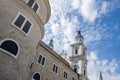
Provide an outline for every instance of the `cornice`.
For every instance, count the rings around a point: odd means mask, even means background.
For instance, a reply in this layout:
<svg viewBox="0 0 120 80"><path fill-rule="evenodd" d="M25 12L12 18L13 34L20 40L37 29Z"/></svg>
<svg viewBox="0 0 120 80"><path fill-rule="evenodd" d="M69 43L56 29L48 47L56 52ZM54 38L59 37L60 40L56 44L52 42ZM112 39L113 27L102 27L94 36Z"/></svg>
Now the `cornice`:
<svg viewBox="0 0 120 80"><path fill-rule="evenodd" d="M49 0L43 0L46 6L47 11L47 15L46 24L50 18L51 14L51 9L50 5Z"/></svg>

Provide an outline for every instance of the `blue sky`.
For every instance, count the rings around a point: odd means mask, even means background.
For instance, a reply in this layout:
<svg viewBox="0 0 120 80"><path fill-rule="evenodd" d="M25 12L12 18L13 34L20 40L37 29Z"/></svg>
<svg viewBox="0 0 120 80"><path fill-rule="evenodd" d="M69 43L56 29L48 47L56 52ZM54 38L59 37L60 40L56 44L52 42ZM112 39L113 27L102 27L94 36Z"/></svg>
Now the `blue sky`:
<svg viewBox="0 0 120 80"><path fill-rule="evenodd" d="M69 57L71 53L71 49L70 45L73 43L75 35L76 35L76 31L81 30L82 34L84 38L84 42L87 48L88 66L88 76L90 80L99 80L99 71L102 71L103 76L104 80L119 80L120 78L120 0L48 0L50 1L51 9L51 17L49 21L45 26L45 35L43 41L48 44L51 38L53 38L54 42L54 49L58 54L62 52L63 48ZM92 75L91 73L92 71Z"/></svg>

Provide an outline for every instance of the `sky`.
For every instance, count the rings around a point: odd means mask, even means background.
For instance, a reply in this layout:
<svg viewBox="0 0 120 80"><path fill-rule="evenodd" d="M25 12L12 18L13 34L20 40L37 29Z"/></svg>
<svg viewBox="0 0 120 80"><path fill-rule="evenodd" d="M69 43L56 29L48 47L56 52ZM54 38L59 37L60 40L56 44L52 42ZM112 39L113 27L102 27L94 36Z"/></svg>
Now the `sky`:
<svg viewBox="0 0 120 80"><path fill-rule="evenodd" d="M48 0L50 1L51 9L51 16L49 21L45 26L45 35L43 39L43 41L47 44L49 44L49 42L52 38L54 42L54 50L59 54L61 53L63 49L67 54L69 57L71 54L71 46L70 46L74 41L74 37L75 37L78 30L80 30L84 38L84 44L86 45L87 49L87 53L88 63L87 67L88 71L88 78L91 80L99 80L99 71L101 71L103 76L103 79L106 80L119 80L120 78L120 0Z"/></svg>

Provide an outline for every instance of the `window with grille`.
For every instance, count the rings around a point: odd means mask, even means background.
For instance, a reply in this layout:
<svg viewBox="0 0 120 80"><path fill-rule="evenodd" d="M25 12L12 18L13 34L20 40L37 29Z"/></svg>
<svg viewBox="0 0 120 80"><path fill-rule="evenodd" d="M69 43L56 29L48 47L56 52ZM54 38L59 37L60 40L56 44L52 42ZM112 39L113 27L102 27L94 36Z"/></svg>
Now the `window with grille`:
<svg viewBox="0 0 120 80"><path fill-rule="evenodd" d="M7 53L12 56L16 58L17 58L18 55L20 50L19 44L14 40L10 39L3 39L5 40L0 41L0 50L6 53Z"/></svg>
<svg viewBox="0 0 120 80"><path fill-rule="evenodd" d="M24 17L22 13L18 13L18 14L13 21L12 24L14 26L25 34L28 35L29 32L31 28L32 24L26 17L25 19L25 15Z"/></svg>
<svg viewBox="0 0 120 80"><path fill-rule="evenodd" d="M43 66L45 63L45 57L44 57L41 55L39 55L38 62L40 64Z"/></svg>
<svg viewBox="0 0 120 80"><path fill-rule="evenodd" d="M53 66L53 71L54 73L58 73L58 67L55 63Z"/></svg>
<svg viewBox="0 0 120 80"><path fill-rule="evenodd" d="M39 8L38 3L34 0L28 0L27 2L28 6L32 8L36 13Z"/></svg>
<svg viewBox="0 0 120 80"><path fill-rule="evenodd" d="M68 73L64 71L64 79L67 79Z"/></svg>

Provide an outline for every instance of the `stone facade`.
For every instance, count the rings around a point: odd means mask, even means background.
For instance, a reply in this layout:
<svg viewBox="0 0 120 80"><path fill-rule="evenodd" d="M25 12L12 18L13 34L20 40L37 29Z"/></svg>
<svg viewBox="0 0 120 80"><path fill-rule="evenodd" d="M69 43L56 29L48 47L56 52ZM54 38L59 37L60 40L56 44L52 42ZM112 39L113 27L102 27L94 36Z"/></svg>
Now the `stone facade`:
<svg viewBox="0 0 120 80"><path fill-rule="evenodd" d="M74 76L75 80L78 80L78 74L71 69L69 63L59 55L51 48L45 44L45 43L41 41L39 44L39 45L36 50L36 54L37 54L33 62L33 63L30 74L29 80L32 79L32 75L36 72L39 72L41 76L41 80L72 80L72 76L73 78ZM38 62L39 55L41 55L45 57L45 61L44 65L40 65ZM56 73L53 72L53 66L55 63L58 67L58 72ZM65 70L68 74L67 75L67 79L64 79L64 72Z"/></svg>
<svg viewBox="0 0 120 80"><path fill-rule="evenodd" d="M19 44L19 52L17 53L18 55L14 57L14 55L12 56L7 52L1 48L0 49L0 80L28 80L30 70L29 68L31 64L32 61L36 55L36 48L38 44L38 43L42 38L44 34L44 24L49 20L50 14L50 6L48 0L35 0L35 3L37 3L39 7L38 8L36 12L27 4L29 0L0 0L0 47L2 47L2 41L8 40L17 41L15 42ZM22 14L25 18L26 19L31 22L31 25L28 33L23 32L22 27L20 29L14 25L13 24L18 14ZM10 50L10 47L7 48ZM3 48L5 46L4 44ZM24 21L25 23L25 20Z"/></svg>

